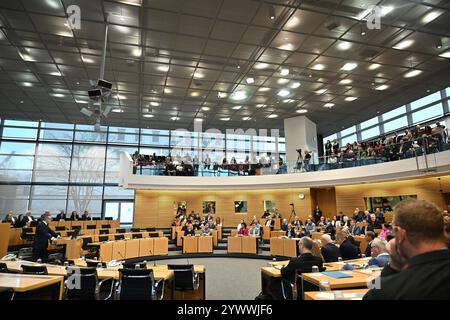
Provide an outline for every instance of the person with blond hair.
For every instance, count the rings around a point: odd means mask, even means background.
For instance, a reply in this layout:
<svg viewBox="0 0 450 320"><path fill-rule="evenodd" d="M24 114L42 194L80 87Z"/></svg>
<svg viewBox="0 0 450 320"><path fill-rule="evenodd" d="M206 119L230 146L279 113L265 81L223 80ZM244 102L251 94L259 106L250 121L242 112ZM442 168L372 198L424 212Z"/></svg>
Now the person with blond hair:
<svg viewBox="0 0 450 320"><path fill-rule="evenodd" d="M385 267L386 265L389 261L390 257L386 247L387 246L387 242L385 239L381 238L376 238L372 241L371 250L371 258L368 263L369 267Z"/></svg>

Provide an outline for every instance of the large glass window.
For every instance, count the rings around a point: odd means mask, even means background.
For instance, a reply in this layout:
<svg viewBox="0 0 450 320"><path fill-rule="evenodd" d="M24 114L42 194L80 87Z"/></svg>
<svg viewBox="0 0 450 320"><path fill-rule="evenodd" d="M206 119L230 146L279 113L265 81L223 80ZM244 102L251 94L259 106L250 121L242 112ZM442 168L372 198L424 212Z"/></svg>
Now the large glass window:
<svg viewBox="0 0 450 320"><path fill-rule="evenodd" d="M353 142L357 141L357 137L356 134L352 134L354 135L351 135L341 139L341 146L345 146L348 143L353 144Z"/></svg>
<svg viewBox="0 0 450 320"><path fill-rule="evenodd" d="M351 126L353 127L350 127L341 131L341 137L344 137L355 132L356 130L356 126Z"/></svg>
<svg viewBox="0 0 450 320"><path fill-rule="evenodd" d="M378 126L362 131L361 132L361 139L364 140L380 135L380 131Z"/></svg>
<svg viewBox="0 0 450 320"><path fill-rule="evenodd" d="M384 124L384 132L387 133L392 132L401 128L407 127L408 125L407 117L405 116L393 120L385 123Z"/></svg>
<svg viewBox="0 0 450 320"><path fill-rule="evenodd" d="M405 113L406 113L406 106L402 106L400 107L395 109L391 111L384 113L382 116L383 121L385 121L401 115Z"/></svg>
<svg viewBox="0 0 450 320"><path fill-rule="evenodd" d="M417 123L443 115L443 108L441 103L435 105L421 110L413 113L412 115L413 123Z"/></svg>
<svg viewBox="0 0 450 320"><path fill-rule="evenodd" d="M8 127L4 127L3 132L3 138L22 139L29 139L33 140L36 139L37 133L37 129L26 128Z"/></svg>
<svg viewBox="0 0 450 320"><path fill-rule="evenodd" d="M361 123L360 125L361 129L364 129L374 125L378 124L379 120L378 122L378 117L374 117L374 118L368 120Z"/></svg>
<svg viewBox="0 0 450 320"><path fill-rule="evenodd" d="M441 99L441 97L440 92L435 92L435 93L428 95L411 103L410 105L412 110L416 109L429 104L433 102Z"/></svg>

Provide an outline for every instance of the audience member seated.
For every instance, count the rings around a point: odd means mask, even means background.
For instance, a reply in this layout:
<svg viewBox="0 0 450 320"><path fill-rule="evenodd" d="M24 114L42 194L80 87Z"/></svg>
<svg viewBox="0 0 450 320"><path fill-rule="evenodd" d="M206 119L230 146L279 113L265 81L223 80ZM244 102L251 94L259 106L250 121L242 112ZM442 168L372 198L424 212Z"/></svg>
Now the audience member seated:
<svg viewBox="0 0 450 320"><path fill-rule="evenodd" d="M238 230L238 234L241 235L248 236L249 232L249 228L248 228L246 223L244 221L241 225L240 229Z"/></svg>
<svg viewBox="0 0 450 320"><path fill-rule="evenodd" d="M207 236L211 235L211 231L208 224L204 225L201 228L201 235L203 236Z"/></svg>
<svg viewBox="0 0 450 320"><path fill-rule="evenodd" d="M189 224L186 224L186 228L184 232L184 236L195 236L195 229L194 231L193 227L191 223L187 223Z"/></svg>
<svg viewBox="0 0 450 320"><path fill-rule="evenodd" d="M282 231L287 231L288 227L289 223L288 225L287 219L283 219L281 224L280 227Z"/></svg>
<svg viewBox="0 0 450 320"><path fill-rule="evenodd" d="M349 233L353 236L359 236L361 234L361 230L359 226L356 224L356 220L352 219L351 222L350 228L349 229Z"/></svg>
<svg viewBox="0 0 450 320"><path fill-rule="evenodd" d="M375 214L371 213L373 214L370 214L370 219L369 223L373 228L374 229L381 229L381 222L377 219Z"/></svg>
<svg viewBox="0 0 450 320"><path fill-rule="evenodd" d="M3 218L2 223L8 223L12 225L10 226L14 226L16 223L16 218L13 216L13 212L11 211L9 211L6 215L4 219Z"/></svg>
<svg viewBox="0 0 450 320"><path fill-rule="evenodd" d="M88 221L92 220L90 213L86 210L85 210L80 220L84 221Z"/></svg>
<svg viewBox="0 0 450 320"><path fill-rule="evenodd" d="M435 300L448 299L450 290L450 252L447 248L447 243L444 233L444 220L441 211L433 204L424 200L411 199L403 201L396 205L394 209L394 229L395 239L390 241L395 242L395 250L389 251L391 257L388 272L382 273L379 286L367 292L363 299L372 300Z"/></svg>
<svg viewBox="0 0 450 320"><path fill-rule="evenodd" d="M251 236L258 236L262 235L260 233L260 228L258 228L255 222L252 222L250 229L248 231L248 235Z"/></svg>
<svg viewBox="0 0 450 320"><path fill-rule="evenodd" d="M387 243L385 239L380 238L376 238L372 241L371 248L371 258L368 263L369 267L385 267L387 263L388 263L390 258L386 248Z"/></svg>
<svg viewBox="0 0 450 320"><path fill-rule="evenodd" d="M336 241L339 245L339 249L340 255L341 256L343 260L350 260L359 258L359 248L351 242L344 232L340 232L336 234Z"/></svg>
<svg viewBox="0 0 450 320"><path fill-rule="evenodd" d="M372 231L368 231L365 235L365 239L367 243L367 246L365 251L364 254L366 257L370 257L371 255L371 246L372 242L376 237L375 233Z"/></svg>
<svg viewBox="0 0 450 320"><path fill-rule="evenodd" d="M73 210L69 219L71 221L76 221L80 220L79 217L78 212L74 210L74 212Z"/></svg>
<svg viewBox="0 0 450 320"><path fill-rule="evenodd" d="M295 215L294 220L292 223L292 225L295 227L304 225L303 224L302 222L297 215L296 217Z"/></svg>
<svg viewBox="0 0 450 320"><path fill-rule="evenodd" d="M340 251L338 247L334 244L332 242L331 236L327 234L323 234L320 239L322 247L321 248L321 253L323 257L325 262L335 262L339 260L340 256Z"/></svg>
<svg viewBox="0 0 450 320"><path fill-rule="evenodd" d="M275 221L270 217L272 216L268 216L266 221L265 224L266 227L270 227L271 229L272 230L274 226Z"/></svg>
<svg viewBox="0 0 450 320"><path fill-rule="evenodd" d="M314 222L313 223L311 219L307 219L306 226L305 226L307 231L310 232L316 231L316 226Z"/></svg>
<svg viewBox="0 0 450 320"><path fill-rule="evenodd" d="M366 232L373 232L374 230L373 226L369 224L369 221L367 220L363 220L363 227L361 229L361 234L364 235L368 233Z"/></svg>
<svg viewBox="0 0 450 320"><path fill-rule="evenodd" d="M382 223L381 227L383 228L378 236L380 238L385 238L392 233L392 228L390 224L388 223Z"/></svg>
<svg viewBox="0 0 450 320"><path fill-rule="evenodd" d="M261 218L265 219L271 216L270 212L268 210L264 211L264 212Z"/></svg>
<svg viewBox="0 0 450 320"><path fill-rule="evenodd" d="M289 238L291 238L295 237L295 230L291 223L289 223L285 231L285 236Z"/></svg>
<svg viewBox="0 0 450 320"><path fill-rule="evenodd" d="M62 221L67 220L67 218L66 213L64 209L60 209L58 214L57 215L54 220L57 221Z"/></svg>

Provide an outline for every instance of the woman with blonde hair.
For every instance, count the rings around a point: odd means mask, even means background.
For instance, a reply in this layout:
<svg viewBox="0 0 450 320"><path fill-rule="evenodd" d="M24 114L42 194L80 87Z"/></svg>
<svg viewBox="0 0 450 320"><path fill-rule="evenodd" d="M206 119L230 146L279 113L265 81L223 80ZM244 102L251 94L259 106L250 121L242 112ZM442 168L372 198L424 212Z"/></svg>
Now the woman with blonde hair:
<svg viewBox="0 0 450 320"><path fill-rule="evenodd" d="M312 255L318 257L322 259L322 261L325 261L323 257L320 248L320 246L317 239L316 241L312 241L313 243L312 249L311 251Z"/></svg>

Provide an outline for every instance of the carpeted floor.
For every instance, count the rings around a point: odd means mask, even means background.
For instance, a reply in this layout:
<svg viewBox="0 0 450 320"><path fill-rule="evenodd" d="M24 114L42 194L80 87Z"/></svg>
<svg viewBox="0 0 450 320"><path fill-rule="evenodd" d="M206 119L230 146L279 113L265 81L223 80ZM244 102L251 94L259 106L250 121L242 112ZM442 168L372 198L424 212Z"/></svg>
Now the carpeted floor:
<svg viewBox="0 0 450 320"><path fill-rule="evenodd" d="M164 260L163 264L186 264L184 263L205 265L206 269L206 300L243 300L248 299L252 300L261 292L261 272L260 268L267 265L269 261L267 260L236 258L193 258L189 259L178 259Z"/></svg>

